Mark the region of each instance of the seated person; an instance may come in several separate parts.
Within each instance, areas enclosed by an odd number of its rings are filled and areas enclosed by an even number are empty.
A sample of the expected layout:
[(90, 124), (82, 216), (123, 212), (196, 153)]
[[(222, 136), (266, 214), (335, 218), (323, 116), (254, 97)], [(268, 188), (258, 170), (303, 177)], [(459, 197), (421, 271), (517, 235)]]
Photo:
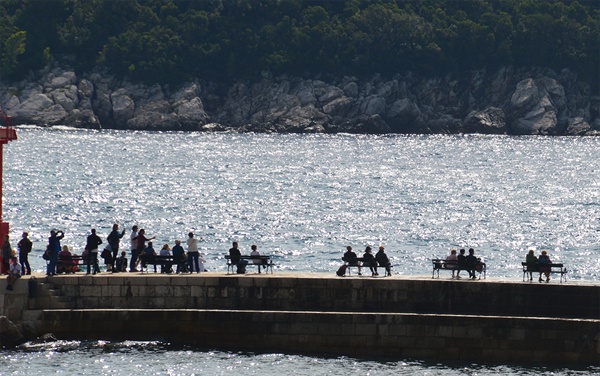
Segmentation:
[(244, 274), (246, 270), (246, 266), (249, 262), (246, 260), (241, 259), (241, 253), (238, 248), (238, 243), (233, 241), (232, 248), (231, 247), (229, 251), (231, 265), (236, 265), (236, 273), (239, 274)]
[(372, 272), (372, 276), (374, 276), (378, 275), (377, 270), (377, 263), (374, 256), (371, 252), (372, 252), (372, 248), (368, 245), (365, 250), (365, 254), (363, 256), (363, 262), (362, 266), (365, 267), (369, 267), (371, 272)]
[(465, 265), (467, 270), (469, 274), (469, 278), (474, 279), (476, 279), (476, 266), (479, 261), (480, 260), (476, 258), (474, 254), (474, 250), (475, 249), (471, 248), (469, 249), (469, 253), (465, 258)]
[(466, 260), (465, 249), (461, 248), (457, 257), (457, 263), (456, 267), (457, 271), (456, 278), (458, 279), (462, 278), (460, 276), (460, 272), (461, 270), (465, 270), (467, 269), (466, 264)]
[(380, 245), (379, 250), (375, 256), (375, 259), (378, 265), (384, 267), (386, 271), (386, 276), (391, 276), (391, 264), (388, 257), (385, 253), (384, 248), (385, 247)]
[(538, 271), (539, 270), (538, 263), (538, 259), (535, 255), (533, 250), (529, 250), (528, 254), (526, 255), (526, 259), (525, 261), (527, 265), (527, 269), (529, 272), (529, 281), (532, 281), (532, 276), (534, 271)]
[(538, 259), (539, 269), (539, 282), (542, 282), (542, 274), (544, 274), (546, 278), (546, 282), (548, 283), (550, 279), (550, 274), (551, 268), (550, 264), (552, 264), (552, 262), (548, 255), (546, 250), (542, 250), (541, 254)]
[(68, 245), (64, 245), (58, 255), (57, 273), (75, 273), (78, 269), (76, 262), (72, 257), (73, 256), (69, 249)]
[[(144, 248), (140, 257), (141, 259), (142, 270), (146, 267), (148, 263), (153, 263), (155, 259), (156, 253), (153, 247), (153, 246), (152, 242), (148, 242), (148, 247)], [(154, 265), (154, 270), (155, 274), (157, 272), (156, 265), (155, 263)]]
[(21, 266), (19, 262), (18, 261), (16, 256), (12, 256), (9, 260), (9, 267), (7, 281), (7, 285), (6, 289), (9, 290), (13, 290), (13, 285), (16, 281), (17, 279), (21, 278), (22, 271), (21, 270)]
[[(258, 252), (257, 247), (254, 243), (251, 247), (252, 252), (251, 250), (250, 256), (255, 257), (257, 258), (252, 260), (254, 265), (262, 265), (263, 269), (267, 269), (267, 259), (265, 258), (258, 258), (260, 257), (260, 253)], [(261, 266), (258, 266), (258, 273), (261, 273)]]
[[(168, 257), (171, 256), (171, 252), (170, 248), (168, 244), (164, 244), (159, 253), (160, 256), (164, 256)], [(170, 273), (172, 272), (171, 263), (172, 262), (166, 262), (161, 264), (161, 273)]]
[(457, 253), (456, 249), (452, 249), (450, 254), (446, 257), (446, 263), (445, 267), (448, 268), (452, 268), (452, 278), (455, 278), (455, 268), (458, 261)]
[(122, 253), (121, 251), (121, 256), (116, 259), (116, 272), (126, 272), (127, 266), (128, 265), (125, 251), (123, 251)]
[(176, 273), (180, 273), (187, 272), (187, 268), (188, 264), (187, 259), (185, 256), (185, 252), (181, 244), (181, 240), (175, 240), (175, 245), (172, 249), (173, 261), (177, 266)]
[(351, 246), (347, 246), (346, 248), (347, 250), (344, 254), (342, 258), (343, 261), (347, 262), (349, 266), (359, 266), (358, 275), (362, 275), (361, 270), (356, 253), (354, 253)]

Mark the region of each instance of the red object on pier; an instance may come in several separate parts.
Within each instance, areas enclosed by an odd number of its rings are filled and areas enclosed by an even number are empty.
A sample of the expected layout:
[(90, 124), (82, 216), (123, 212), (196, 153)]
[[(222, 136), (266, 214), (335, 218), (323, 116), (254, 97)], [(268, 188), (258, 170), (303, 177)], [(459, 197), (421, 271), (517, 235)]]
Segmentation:
[(1, 108), (0, 110), (0, 249), (4, 242), (5, 235), (9, 233), (9, 223), (3, 221), (2, 216), (2, 202), (3, 168), (3, 146), (9, 142), (17, 139), (17, 135), (16, 131), (13, 127), (12, 121), (12, 117), (7, 115)]

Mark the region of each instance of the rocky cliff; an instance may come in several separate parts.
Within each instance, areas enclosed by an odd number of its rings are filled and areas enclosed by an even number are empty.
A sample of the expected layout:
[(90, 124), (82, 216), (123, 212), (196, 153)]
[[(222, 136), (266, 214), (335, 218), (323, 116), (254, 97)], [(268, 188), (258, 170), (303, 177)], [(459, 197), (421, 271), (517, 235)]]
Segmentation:
[(103, 128), (170, 131), (207, 131), (306, 132), (329, 133), (340, 132), (363, 133), (469, 133), (535, 135), (600, 135), (600, 97), (591, 95), (589, 85), (578, 80), (576, 75), (566, 70), (559, 73), (545, 69), (521, 71), (508, 67), (493, 72), (476, 71), (462, 77), (419, 77), (410, 73), (387, 78), (376, 75), (363, 79), (354, 77), (309, 79), (283, 76), (275, 77), (267, 73), (253, 81), (236, 82), (229, 85), (207, 81), (190, 82), (178, 88), (158, 85), (131, 84), (97, 72), (79, 76), (71, 70), (49, 67), (21, 82), (0, 86), (0, 102), (5, 112), (12, 116), (15, 124), (34, 124), (44, 126), (63, 125), (85, 128)]

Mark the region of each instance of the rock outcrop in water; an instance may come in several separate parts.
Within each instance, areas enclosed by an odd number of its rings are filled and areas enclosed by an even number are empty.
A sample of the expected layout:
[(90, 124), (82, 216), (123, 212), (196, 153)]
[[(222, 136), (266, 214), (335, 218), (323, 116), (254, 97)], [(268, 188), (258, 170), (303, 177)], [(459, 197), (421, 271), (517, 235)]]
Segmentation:
[(339, 132), (362, 133), (441, 133), (445, 134), (464, 133), (536, 135), (600, 135), (600, 97), (590, 95), (590, 85), (579, 81), (575, 75), (566, 70), (559, 73), (547, 70), (516, 71), (509, 67), (494, 72), (476, 71), (465, 77), (419, 77), (410, 73), (389, 78), (376, 75), (363, 80), (355, 77), (310, 79), (264, 74), (254, 82), (238, 82), (231, 84), (190, 82), (176, 89), (167, 86), (134, 84), (98, 73), (87, 74), (79, 78), (73, 71), (57, 68), (48, 68), (27, 80), (0, 88), (0, 102), (7, 113), (13, 116), (15, 124), (60, 125), (94, 129), (105, 128), (167, 131), (222, 131), (226, 130), (266, 132), (331, 133)]

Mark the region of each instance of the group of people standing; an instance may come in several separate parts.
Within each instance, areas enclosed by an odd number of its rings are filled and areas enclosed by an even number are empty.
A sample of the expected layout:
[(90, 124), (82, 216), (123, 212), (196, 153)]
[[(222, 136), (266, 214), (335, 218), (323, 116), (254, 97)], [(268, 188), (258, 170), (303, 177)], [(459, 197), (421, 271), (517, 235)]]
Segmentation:
[[(204, 261), (198, 249), (198, 242), (203, 238), (195, 238), (193, 232), (188, 233), (187, 245), (188, 249), (186, 253), (182, 246), (180, 240), (176, 240), (172, 249), (168, 244), (164, 244), (158, 254), (154, 249), (152, 241), (155, 237), (147, 237), (145, 230), (133, 225), (129, 239), (131, 256), (129, 264), (129, 272), (137, 272), (140, 265), (144, 266), (144, 260), (156, 255), (173, 257), (173, 264), (177, 265), (177, 273), (186, 271), (199, 273), (205, 271)], [(119, 231), (119, 224), (113, 224), (112, 230), (106, 238), (107, 244), (100, 254), (99, 250), (104, 241), (96, 234), (96, 229), (92, 229), (87, 237), (82, 259), (87, 266), (87, 274), (97, 274), (100, 270), (98, 259), (99, 253), (104, 260), (107, 270), (113, 272), (127, 272), (127, 264), (126, 252), (122, 250), (118, 258), (121, 247), (121, 239), (125, 236), (126, 230)], [(64, 238), (64, 232), (59, 230), (51, 230), (45, 257), (48, 261), (46, 276), (52, 276), (61, 271), (68, 271), (71, 266), (76, 267), (75, 263), (66, 263), (67, 270), (57, 270), (58, 259), (69, 259), (72, 255), (67, 246), (61, 247), (60, 241)]]
[(384, 267), (386, 272), (386, 276), (391, 276), (391, 263), (385, 251), (385, 247), (380, 245), (378, 251), (374, 256), (372, 253), (372, 249), (369, 245), (366, 248), (362, 258), (359, 258), (353, 250), (351, 246), (347, 246), (346, 251), (341, 259), (347, 264), (342, 265), (343, 273), (339, 272), (338, 275), (345, 275), (346, 266), (358, 266), (358, 275), (363, 275), (361, 270), (364, 266), (369, 268), (373, 276), (379, 276), (378, 267)]

